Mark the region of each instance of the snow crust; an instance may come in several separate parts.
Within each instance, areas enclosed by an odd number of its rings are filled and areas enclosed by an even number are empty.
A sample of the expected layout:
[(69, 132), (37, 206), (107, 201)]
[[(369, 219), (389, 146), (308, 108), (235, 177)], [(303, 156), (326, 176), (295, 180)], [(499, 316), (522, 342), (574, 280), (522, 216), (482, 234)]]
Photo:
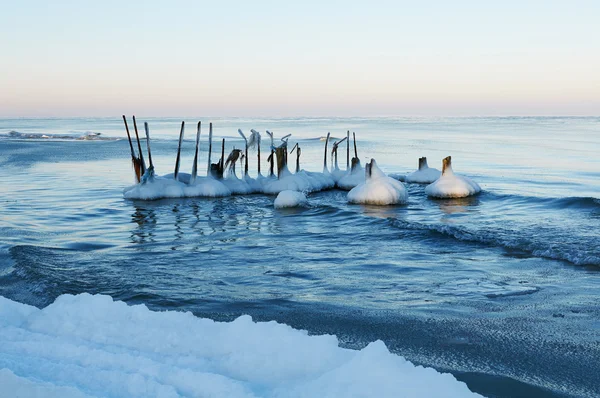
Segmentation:
[(387, 205), (405, 203), (408, 201), (408, 194), (406, 189), (401, 182), (388, 176), (379, 169), (374, 159), (371, 162), (371, 176), (366, 176), (364, 182), (359, 184), (348, 193), (347, 198), (350, 203), (377, 205)]
[(274, 202), (274, 207), (279, 208), (296, 207), (304, 205), (307, 203), (307, 199), (304, 193), (296, 191), (290, 190), (286, 190), (279, 193)]
[(470, 196), (478, 193), (482, 190), (478, 184), (467, 177), (455, 174), (449, 165), (445, 170), (444, 174), (437, 180), (425, 188), (425, 192), (428, 196), (438, 198), (460, 198)]
[(7, 396), (42, 397), (261, 397), (479, 397), (451, 375), (414, 365), (401, 357), (390, 353), (382, 341), (376, 341), (359, 351), (340, 348), (336, 337), (331, 335), (309, 336), (306, 332), (273, 322), (253, 322), (249, 316), (242, 316), (232, 322), (224, 323), (195, 317), (191, 313), (150, 311), (143, 305), (129, 306), (122, 302), (114, 302), (110, 296), (81, 294), (60, 296), (54, 303), (41, 310), (0, 297), (0, 389)]

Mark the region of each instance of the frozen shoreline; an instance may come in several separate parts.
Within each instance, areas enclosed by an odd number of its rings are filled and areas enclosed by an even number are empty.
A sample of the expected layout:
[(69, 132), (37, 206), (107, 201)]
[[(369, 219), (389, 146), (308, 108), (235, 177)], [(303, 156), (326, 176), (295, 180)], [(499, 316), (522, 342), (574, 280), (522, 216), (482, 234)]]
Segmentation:
[(187, 396), (271, 397), (356, 396), (457, 397), (478, 396), (451, 375), (415, 365), (401, 357), (390, 353), (382, 341), (376, 341), (359, 351), (340, 348), (336, 337), (331, 335), (309, 336), (307, 332), (274, 322), (253, 322), (250, 316), (242, 316), (231, 322), (219, 322), (196, 317), (188, 312), (154, 312), (141, 305), (129, 306), (123, 302), (114, 302), (110, 296), (82, 294), (76, 296), (62, 295), (52, 304), (42, 310), (0, 297), (0, 384), (25, 396), (53, 396), (70, 397), (109, 396), (113, 397), (152, 396), (168, 397)]

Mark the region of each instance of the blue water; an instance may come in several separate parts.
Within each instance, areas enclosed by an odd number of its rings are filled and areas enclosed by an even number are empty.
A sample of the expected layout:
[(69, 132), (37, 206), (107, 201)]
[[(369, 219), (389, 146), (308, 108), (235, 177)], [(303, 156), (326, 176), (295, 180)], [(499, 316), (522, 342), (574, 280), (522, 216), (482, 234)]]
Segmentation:
[[(451, 154), (455, 172), (469, 175), (483, 187), (483, 194), (468, 199), (429, 200), (420, 185), (408, 185), (408, 205), (385, 207), (348, 205), (345, 192), (335, 190), (308, 195), (309, 208), (275, 211), (272, 196), (254, 195), (214, 199), (185, 199), (148, 202), (123, 200), (122, 190), (134, 181), (121, 119), (0, 119), (0, 296), (43, 307), (63, 293), (98, 292), (132, 303), (144, 303), (154, 309), (180, 309), (223, 321), (247, 313), (260, 320), (277, 320), (316, 334), (337, 334), (345, 347), (358, 348), (377, 338), (413, 362), (452, 372), (473, 390), (489, 396), (565, 396), (592, 397), (600, 395), (600, 198), (600, 118), (531, 118), (308, 118), (278, 119), (200, 118), (214, 123), (215, 140), (226, 136), (228, 149), (243, 146), (236, 129), (273, 130), (277, 136), (293, 133), (290, 143), (301, 141), (303, 168), (318, 171), (322, 168), (322, 135), (345, 136), (347, 130), (356, 132), (361, 162), (373, 156), (387, 173), (414, 171), (419, 156), (427, 156), (432, 167)], [(152, 153), (159, 174), (172, 173), (181, 118), (159, 119), (138, 117), (149, 122), (153, 136)], [(184, 143), (183, 167), (191, 168), (194, 136), (189, 132)], [(201, 174), (205, 171), (207, 126), (201, 140)], [(192, 127), (199, 118), (184, 118)]]

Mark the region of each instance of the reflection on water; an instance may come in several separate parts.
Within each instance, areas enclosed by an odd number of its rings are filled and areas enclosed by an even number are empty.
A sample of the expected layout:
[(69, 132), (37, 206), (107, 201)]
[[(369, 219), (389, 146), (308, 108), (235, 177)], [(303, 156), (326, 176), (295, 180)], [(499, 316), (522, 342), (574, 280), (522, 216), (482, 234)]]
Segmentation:
[(462, 198), (436, 199), (432, 201), (437, 204), (440, 210), (447, 215), (466, 213), (470, 211), (474, 210), (474, 208), (480, 205), (480, 195), (475, 195), (477, 196), (473, 196)]
[(132, 222), (137, 223), (137, 228), (133, 229), (131, 235), (131, 242), (145, 244), (154, 242), (154, 237), (152, 232), (157, 223), (156, 214), (152, 208), (148, 209), (144, 206), (135, 205), (136, 210), (132, 215)]

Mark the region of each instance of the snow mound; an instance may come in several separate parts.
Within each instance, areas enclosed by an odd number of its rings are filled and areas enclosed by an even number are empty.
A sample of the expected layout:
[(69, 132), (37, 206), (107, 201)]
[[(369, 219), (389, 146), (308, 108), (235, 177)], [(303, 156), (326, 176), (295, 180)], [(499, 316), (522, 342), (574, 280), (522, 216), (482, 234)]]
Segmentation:
[(454, 174), (451, 165), (451, 157), (446, 157), (443, 162), (444, 166), (442, 176), (436, 181), (425, 188), (425, 192), (428, 196), (436, 198), (460, 198), (474, 195), (480, 192), (481, 188), (477, 183), (466, 177)]
[(408, 183), (428, 184), (432, 183), (437, 180), (441, 176), (441, 172), (435, 168), (431, 168), (428, 166), (426, 157), (420, 157), (419, 160), (419, 167), (416, 171), (406, 175), (405, 180)]
[(279, 193), (274, 202), (274, 208), (281, 208), (296, 207), (307, 204), (307, 199), (304, 193), (290, 190), (286, 190)]
[(366, 177), (364, 182), (358, 185), (349, 192), (347, 198), (350, 203), (378, 205), (389, 205), (393, 204), (406, 203), (408, 199), (408, 194), (403, 184), (399, 181), (387, 176), (378, 168), (374, 159), (365, 167), (365, 173)]
[(237, 177), (234, 173), (232, 173), (221, 181), (233, 194), (238, 195), (242, 195), (249, 194), (257, 192), (256, 189), (255, 180), (254, 180), (247, 176), (241, 179)]
[(307, 192), (316, 192), (332, 188), (336, 185), (334, 179), (327, 173), (309, 172), (303, 170), (297, 173), (293, 174), (286, 169), (283, 170), (279, 179), (265, 179), (263, 186), (263, 192), (267, 194), (278, 194), (283, 191), (287, 190)]
[(331, 335), (311, 336), (307, 333), (276, 322), (255, 322), (248, 316), (242, 316), (232, 322), (224, 323), (195, 317), (191, 313), (150, 311), (143, 305), (129, 306), (122, 302), (115, 302), (108, 296), (81, 294), (76, 296), (62, 295), (52, 304), (41, 310), (0, 297), (0, 384), (2, 392), (8, 396), (71, 397), (164, 397), (197, 396), (228, 397), (397, 397), (479, 397), (451, 375), (414, 365), (403, 358), (390, 353), (382, 341), (377, 341), (358, 351), (340, 348), (336, 337)]
[[(175, 180), (171, 177), (155, 177), (151, 180), (128, 187), (124, 189), (123, 194), (126, 199), (153, 200), (167, 198), (200, 197), (222, 197), (231, 195), (231, 190), (221, 182), (211, 177), (197, 177), (195, 183), (188, 185), (181, 181)], [(184, 176), (180, 176), (182, 180), (189, 181), (189, 177)]]
[(362, 183), (365, 182), (365, 171), (361, 166), (357, 166), (354, 170), (350, 170), (337, 181), (337, 187), (343, 190), (348, 191)]

